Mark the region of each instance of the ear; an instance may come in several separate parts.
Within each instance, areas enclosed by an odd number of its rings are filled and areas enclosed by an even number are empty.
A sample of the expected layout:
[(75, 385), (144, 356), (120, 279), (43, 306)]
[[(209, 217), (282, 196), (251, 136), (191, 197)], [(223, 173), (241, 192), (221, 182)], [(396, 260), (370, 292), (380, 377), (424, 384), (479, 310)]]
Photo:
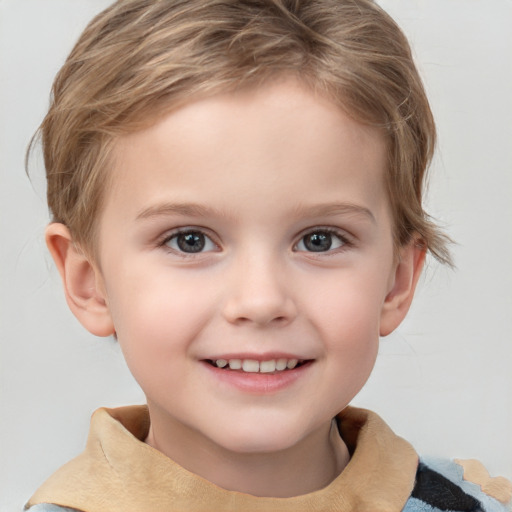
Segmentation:
[(63, 282), (67, 304), (73, 313), (83, 326), (93, 334), (100, 336), (108, 336), (114, 334), (115, 330), (106, 300), (106, 295), (101, 274), (96, 266), (80, 249), (74, 242), (68, 228), (60, 223), (51, 223), (46, 230), (46, 242), (49, 250), (55, 262)]
[(426, 249), (419, 243), (417, 239), (413, 239), (410, 243), (400, 249), (399, 257), (390, 285), (390, 290), (387, 295), (381, 310), (380, 329), (380, 335), (385, 336), (394, 331), (399, 325), (405, 317), (411, 305), (417, 283), (421, 274), (425, 259)]

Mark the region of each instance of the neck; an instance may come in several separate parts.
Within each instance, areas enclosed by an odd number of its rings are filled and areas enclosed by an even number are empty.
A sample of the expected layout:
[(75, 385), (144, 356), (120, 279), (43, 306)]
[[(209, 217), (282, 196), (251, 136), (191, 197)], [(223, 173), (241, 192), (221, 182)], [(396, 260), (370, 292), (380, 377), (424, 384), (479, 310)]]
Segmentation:
[(243, 453), (230, 451), (219, 446), (209, 439), (181, 424), (168, 418), (164, 421), (150, 408), (151, 425), (146, 443), (163, 453), (189, 471), (227, 490), (242, 492), (255, 496), (285, 498), (313, 492), (326, 486), (336, 478), (348, 463), (349, 453), (335, 426), (330, 421), (312, 432), (298, 443), (284, 450), (260, 453)]

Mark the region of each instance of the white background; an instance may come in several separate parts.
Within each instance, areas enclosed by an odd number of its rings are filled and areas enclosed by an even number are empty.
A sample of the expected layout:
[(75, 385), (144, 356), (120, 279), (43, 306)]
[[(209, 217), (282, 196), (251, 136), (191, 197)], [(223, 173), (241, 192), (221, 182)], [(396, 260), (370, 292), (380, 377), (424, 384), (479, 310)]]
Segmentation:
[[(383, 340), (375, 373), (354, 403), (377, 410), (399, 434), (410, 440), (421, 454), (481, 459), (492, 473), (512, 477), (512, 151), (512, 1), (506, 0), (387, 0), (381, 2), (397, 20), (410, 38), (437, 119), (440, 143), (432, 174), (428, 204), (431, 213), (444, 224), (457, 243), (453, 251), (458, 269), (454, 273), (430, 261), (408, 319), (397, 333)], [(106, 0), (0, 0), (0, 365), (0, 510), (20, 510), (33, 491), (51, 472), (83, 449), (91, 411), (98, 407), (143, 402), (144, 397), (129, 374), (114, 341), (91, 337), (68, 312), (57, 275), (44, 246), (43, 231), (48, 218), (45, 204), (44, 175), (40, 157), (31, 162), (32, 184), (24, 173), (23, 160), (27, 143), (45, 113), (52, 79), (87, 21), (110, 1)]]

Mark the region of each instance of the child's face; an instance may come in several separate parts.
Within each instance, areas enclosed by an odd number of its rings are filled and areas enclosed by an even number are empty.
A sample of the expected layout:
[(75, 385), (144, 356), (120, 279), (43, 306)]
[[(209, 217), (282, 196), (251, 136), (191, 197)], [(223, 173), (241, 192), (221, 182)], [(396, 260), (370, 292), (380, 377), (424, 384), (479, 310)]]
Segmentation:
[[(385, 145), (382, 135), (351, 120), (326, 99), (316, 96), (290, 79), (254, 90), (200, 100), (173, 113), (149, 129), (123, 138), (117, 147), (113, 183), (100, 221), (99, 250), (100, 283), (118, 338), (130, 369), (147, 395), (154, 432), (173, 432), (177, 442), (189, 439), (226, 449), (244, 452), (280, 450), (294, 445), (327, 426), (333, 416), (345, 407), (367, 380), (374, 363), (385, 303), (395, 281), (392, 224), (384, 183)], [(211, 361), (229, 360), (280, 361), (299, 360), (297, 368), (272, 372), (273, 362), (260, 365), (270, 373), (254, 373), (215, 367)]]

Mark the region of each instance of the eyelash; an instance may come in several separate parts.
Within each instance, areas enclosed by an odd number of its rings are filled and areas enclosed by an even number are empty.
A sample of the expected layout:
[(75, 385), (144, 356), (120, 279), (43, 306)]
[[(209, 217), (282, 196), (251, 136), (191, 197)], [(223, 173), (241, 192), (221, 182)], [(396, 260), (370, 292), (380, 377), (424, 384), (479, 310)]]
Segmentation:
[[(178, 229), (170, 233), (166, 233), (162, 239), (157, 242), (157, 246), (166, 249), (170, 253), (177, 255), (184, 258), (196, 257), (205, 253), (201, 250), (196, 252), (188, 252), (173, 248), (168, 245), (172, 240), (182, 235), (187, 235), (199, 234), (209, 241), (209, 243), (219, 249), (219, 245), (213, 240), (213, 237), (205, 232), (204, 228), (187, 227)], [(211, 252), (210, 250), (205, 252)]]
[[(311, 255), (316, 255), (318, 254), (331, 256), (332, 255), (338, 254), (354, 246), (354, 242), (345, 232), (335, 228), (318, 226), (302, 234), (298, 242), (295, 243), (294, 248), (294, 252), (305, 252)], [(299, 244), (304, 244), (304, 240), (308, 235), (319, 234), (319, 233), (326, 234), (336, 237), (341, 242), (340, 246), (333, 249), (330, 248), (325, 251), (300, 251), (296, 249)]]
[[(312, 255), (332, 255), (337, 254), (346, 250), (353, 246), (354, 244), (350, 237), (344, 232), (330, 227), (324, 227), (318, 226), (302, 234), (297, 242), (293, 245), (293, 252), (303, 252)], [(203, 236), (206, 240), (206, 245), (211, 244), (218, 249), (219, 245), (214, 241), (212, 236), (206, 233), (203, 228), (188, 227), (179, 229), (167, 234), (157, 243), (158, 247), (164, 248), (170, 252), (184, 258), (195, 257), (204, 253), (212, 252), (211, 249), (203, 252), (204, 246), (195, 252), (188, 252), (184, 250), (173, 248), (168, 245), (173, 239), (177, 239), (180, 235), (191, 235), (198, 234)], [(301, 244), (305, 246), (305, 242), (306, 237), (317, 234), (325, 234), (337, 238), (341, 244), (337, 247), (331, 249), (332, 240), (327, 250), (319, 250), (319, 251), (296, 248)]]

